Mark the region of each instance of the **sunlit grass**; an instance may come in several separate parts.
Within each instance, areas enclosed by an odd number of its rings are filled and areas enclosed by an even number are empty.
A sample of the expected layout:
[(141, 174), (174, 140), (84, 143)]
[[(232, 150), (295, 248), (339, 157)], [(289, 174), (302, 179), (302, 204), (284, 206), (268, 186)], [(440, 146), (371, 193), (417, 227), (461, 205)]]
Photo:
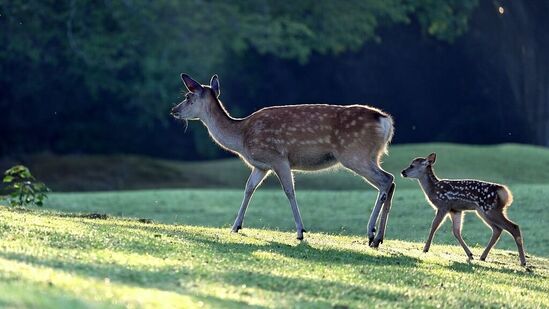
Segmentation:
[[(109, 307), (114, 306), (145, 307), (234, 307), (253, 306), (270, 308), (292, 306), (330, 308), (337, 305), (354, 307), (379, 306), (476, 306), (549, 307), (549, 259), (530, 256), (531, 271), (519, 267), (516, 252), (494, 250), (488, 262), (474, 261), (468, 264), (460, 247), (451, 245), (434, 245), (428, 255), (421, 252), (422, 244), (388, 239), (379, 250), (369, 249), (361, 236), (341, 236), (308, 232), (306, 241), (300, 244), (293, 233), (270, 230), (246, 229), (240, 234), (232, 234), (225, 228), (180, 225), (148, 224), (126, 219), (91, 220), (45, 211), (17, 211), (0, 206), (0, 304), (7, 306), (33, 307)], [(482, 248), (475, 247), (473, 252), (478, 255)]]
[[(406, 165), (411, 157), (434, 151), (439, 153), (437, 167), (440, 177), (474, 177), (508, 184), (516, 199), (508, 212), (510, 218), (521, 226), (530, 268), (520, 268), (515, 243), (506, 233), (484, 263), (477, 260), (492, 232), (472, 213), (465, 217), (463, 235), (476, 258), (470, 263), (454, 238), (447, 223), (439, 230), (429, 253), (421, 251), (434, 213), (415, 182), (398, 179), (385, 241), (379, 250), (370, 249), (365, 242), (366, 224), (377, 193), (357, 177), (343, 171), (296, 176), (297, 196), (307, 232), (305, 242), (296, 241), (292, 215), (285, 195), (273, 181), (257, 191), (247, 212), (244, 228), (238, 235), (229, 232), (242, 198), (242, 189), (248, 170), (235, 160), (200, 163), (149, 162), (141, 176), (174, 179), (185, 178), (184, 183), (193, 186), (201, 183), (234, 187), (239, 189), (199, 189), (126, 191), (91, 193), (52, 193), (44, 208), (27, 210), (0, 207), (0, 307), (33, 308), (117, 307), (220, 308), (262, 307), (269, 308), (292, 307), (318, 308), (407, 307), (549, 307), (549, 233), (545, 232), (549, 216), (546, 210), (549, 196), (549, 155), (546, 149), (513, 145), (483, 147), (441, 144), (393, 146), (384, 166), (395, 174)], [(83, 219), (82, 213), (108, 214), (108, 220)], [(106, 160), (98, 160), (93, 170), (93, 179)], [(302, 188), (354, 189), (352, 191), (306, 190)], [(86, 187), (90, 180), (84, 177), (81, 184)], [(135, 165), (142, 165), (138, 157)]]
[[(215, 227), (224, 227), (227, 231), (233, 223), (243, 195), (242, 190), (168, 190), (86, 193), (53, 194), (47, 202), (46, 207), (71, 212), (97, 212), (124, 217), (145, 218), (160, 222)], [(356, 191), (307, 191), (298, 189), (297, 196), (305, 227), (308, 231), (348, 235), (365, 235), (367, 222), (377, 193), (372, 190)], [(549, 214), (546, 210), (549, 191), (549, 185), (517, 185), (510, 185), (516, 200), (508, 212), (509, 217), (521, 227), (527, 252), (549, 257), (549, 236), (544, 227), (549, 220)], [(427, 204), (418, 184), (417, 188), (405, 189), (397, 187), (389, 220), (386, 238), (410, 241), (424, 241), (427, 236), (435, 211)], [(260, 188), (255, 194), (246, 214), (244, 227), (264, 228), (273, 230), (294, 231), (295, 227), (292, 214), (285, 195), (280, 189), (272, 190)], [(491, 235), (491, 230), (472, 212), (465, 216), (463, 236), (468, 245), (483, 247), (487, 243)], [(445, 223), (436, 235), (434, 242), (457, 245), (451, 231), (451, 224)], [(505, 233), (497, 244), (498, 248), (516, 250), (516, 245), (510, 236)]]

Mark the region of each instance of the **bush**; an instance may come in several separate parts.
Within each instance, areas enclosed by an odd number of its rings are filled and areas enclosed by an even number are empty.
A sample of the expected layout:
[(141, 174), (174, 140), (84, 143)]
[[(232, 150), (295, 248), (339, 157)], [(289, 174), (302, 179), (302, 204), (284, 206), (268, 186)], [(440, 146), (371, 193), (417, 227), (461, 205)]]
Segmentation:
[(8, 193), (6, 199), (11, 206), (24, 206), (31, 205), (42, 206), (44, 201), (47, 197), (47, 194), (50, 190), (44, 183), (37, 180), (30, 172), (28, 168), (22, 165), (17, 165), (5, 171), (3, 181), (5, 186), (4, 190)]

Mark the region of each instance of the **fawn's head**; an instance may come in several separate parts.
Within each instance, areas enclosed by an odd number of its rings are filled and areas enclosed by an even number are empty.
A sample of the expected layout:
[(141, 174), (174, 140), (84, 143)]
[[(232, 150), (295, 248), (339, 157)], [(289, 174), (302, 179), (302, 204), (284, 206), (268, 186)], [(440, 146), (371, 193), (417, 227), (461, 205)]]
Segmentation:
[(410, 166), (402, 171), (401, 174), (403, 177), (412, 178), (419, 178), (426, 173), (427, 169), (435, 164), (436, 159), (436, 155), (437, 154), (433, 153), (425, 158), (416, 158), (411, 162)]
[(210, 85), (203, 85), (192, 79), (189, 75), (182, 73), (181, 78), (188, 91), (185, 95), (185, 99), (177, 105), (171, 109), (171, 114), (174, 118), (182, 120), (197, 120), (203, 118), (210, 109), (212, 104), (217, 104), (217, 99), (220, 94), (219, 80), (216, 74), (211, 78)]

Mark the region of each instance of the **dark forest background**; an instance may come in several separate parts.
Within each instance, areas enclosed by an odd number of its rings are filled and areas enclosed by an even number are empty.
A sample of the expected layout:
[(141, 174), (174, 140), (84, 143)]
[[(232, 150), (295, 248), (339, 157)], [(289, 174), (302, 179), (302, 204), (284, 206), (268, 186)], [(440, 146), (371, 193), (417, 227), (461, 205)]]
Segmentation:
[(264, 106), (299, 103), (368, 104), (382, 108), (394, 116), (396, 123), (395, 144), (435, 141), (480, 144), (516, 142), (549, 146), (549, 1), (438, 0), (292, 1), (261, 0), (257, 1), (130, 1), (15, 1), (0, 1), (0, 156), (14, 156), (37, 152), (92, 154), (130, 153), (189, 160), (216, 158), (227, 155), (209, 140), (206, 129), (196, 122), (187, 131), (168, 115), (170, 108), (180, 100), (183, 89), (178, 73), (185, 72), (206, 84), (215, 72), (220, 76), (223, 101), (233, 116), (244, 116)]

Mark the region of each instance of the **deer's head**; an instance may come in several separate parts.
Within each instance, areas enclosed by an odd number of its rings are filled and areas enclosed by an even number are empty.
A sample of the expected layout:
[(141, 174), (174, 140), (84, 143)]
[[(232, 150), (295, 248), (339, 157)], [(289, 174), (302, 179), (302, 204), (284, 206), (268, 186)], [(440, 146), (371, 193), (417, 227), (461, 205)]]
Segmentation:
[(182, 73), (181, 78), (188, 91), (185, 95), (185, 99), (177, 105), (171, 109), (171, 114), (174, 118), (182, 120), (197, 120), (203, 118), (210, 109), (212, 104), (216, 104), (218, 96), (219, 98), (220, 92), (219, 81), (217, 75), (212, 76), (209, 86), (205, 85), (202, 85), (190, 77), (189, 75)]
[(413, 160), (408, 168), (404, 169), (400, 174), (404, 177), (411, 178), (419, 178), (426, 173), (428, 168), (435, 164), (436, 158), (436, 153), (433, 153), (425, 158), (420, 157)]

